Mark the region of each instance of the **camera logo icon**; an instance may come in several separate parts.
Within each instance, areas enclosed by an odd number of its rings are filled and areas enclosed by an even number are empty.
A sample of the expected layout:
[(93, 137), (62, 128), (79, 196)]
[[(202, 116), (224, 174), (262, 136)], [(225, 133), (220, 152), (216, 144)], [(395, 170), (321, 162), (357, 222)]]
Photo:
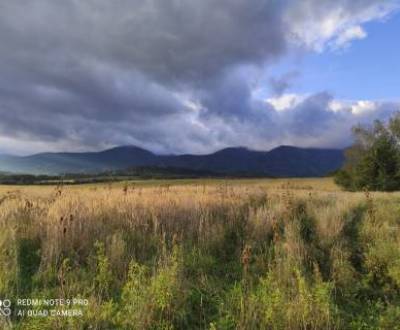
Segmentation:
[(11, 301), (7, 299), (3, 300), (0, 300), (0, 316), (2, 316), (9, 317), (11, 314)]

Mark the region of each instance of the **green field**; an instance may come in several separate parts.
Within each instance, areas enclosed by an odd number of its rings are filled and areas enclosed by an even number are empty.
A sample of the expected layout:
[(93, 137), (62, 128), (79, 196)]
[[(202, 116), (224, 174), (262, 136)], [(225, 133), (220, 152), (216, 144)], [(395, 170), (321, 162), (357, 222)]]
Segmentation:
[[(0, 316), (0, 329), (11, 329), (400, 329), (400, 193), (356, 193), (344, 192), (328, 179), (155, 180), (69, 186), (0, 186), (0, 299), (11, 299), (12, 316), (8, 318)], [(85, 299), (86, 305), (68, 305), (51, 310), (77, 310), (79, 315), (69, 317), (60, 315), (39, 316), (44, 306), (21, 306), (17, 299), (52, 299)], [(18, 314), (20, 310), (30, 310), (31, 316)]]

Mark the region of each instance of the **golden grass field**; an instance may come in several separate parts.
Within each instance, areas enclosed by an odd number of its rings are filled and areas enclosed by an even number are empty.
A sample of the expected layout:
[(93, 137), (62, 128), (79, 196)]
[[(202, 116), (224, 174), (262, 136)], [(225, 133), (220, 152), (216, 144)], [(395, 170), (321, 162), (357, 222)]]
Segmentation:
[(331, 178), (321, 179), (176, 180), (168, 181), (142, 181), (74, 186), (0, 186), (0, 298), (9, 298), (15, 305), (17, 298), (83, 298), (89, 301), (80, 317), (22, 317), (0, 318), (0, 327), (14, 329), (400, 329), (400, 193), (342, 192)]

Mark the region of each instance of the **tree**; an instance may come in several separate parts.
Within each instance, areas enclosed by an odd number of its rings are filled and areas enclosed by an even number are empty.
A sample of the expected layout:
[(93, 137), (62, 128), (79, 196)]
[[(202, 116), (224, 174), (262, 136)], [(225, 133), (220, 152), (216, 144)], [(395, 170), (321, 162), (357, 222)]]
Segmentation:
[(336, 174), (335, 181), (346, 189), (355, 191), (365, 189), (376, 191), (392, 191), (400, 189), (400, 113), (396, 113), (389, 121), (387, 125), (379, 120), (375, 121), (372, 127), (366, 127), (358, 126), (352, 129), (356, 140), (354, 145), (346, 150), (346, 161), (342, 169)]

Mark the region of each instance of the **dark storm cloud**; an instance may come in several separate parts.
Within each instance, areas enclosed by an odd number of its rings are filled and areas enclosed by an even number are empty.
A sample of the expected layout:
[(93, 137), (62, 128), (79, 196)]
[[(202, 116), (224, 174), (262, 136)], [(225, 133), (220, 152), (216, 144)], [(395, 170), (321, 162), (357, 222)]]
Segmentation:
[[(309, 23), (308, 11), (318, 12), (322, 20), (337, 9), (342, 13), (341, 19), (354, 25), (373, 18), (375, 8), (379, 1), (337, 1), (335, 6), (329, 1), (219, 0), (187, 1), (181, 0), (84, 0), (55, 1), (51, 0), (16, 0), (0, 2), (0, 140), (6, 138), (14, 143), (17, 150), (25, 152), (36, 151), (37, 143), (42, 143), (41, 148), (101, 148), (105, 146), (130, 143), (165, 152), (203, 152), (229, 145), (245, 144), (262, 148), (278, 143), (293, 132), (306, 135), (305, 124), (318, 121), (325, 130), (333, 120), (329, 112), (319, 112), (317, 104), (325, 105), (323, 100), (312, 101), (285, 115), (272, 106), (253, 96), (253, 76), (262, 68), (284, 55), (293, 37), (309, 44), (309, 37), (303, 28)], [(282, 76), (275, 81), (277, 94), (281, 94), (289, 87), (293, 76)], [(321, 42), (325, 36), (320, 36), (310, 42)], [(15, 147), (11, 144), (6, 149)]]
[[(149, 136), (142, 131), (152, 132), (156, 121), (164, 121), (162, 129), (167, 131), (176, 120), (185, 125), (189, 123), (180, 113), (187, 110), (177, 95), (189, 89), (199, 88), (207, 90), (207, 84), (238, 64), (267, 62), (283, 52), (286, 43), (282, 38), (281, 6), (267, 0), (258, 0), (251, 4), (243, 0), (203, 1), (128, 1), (124, 0), (70, 1), (59, 2), (47, 0), (29, 1), (18, 0), (0, 3), (0, 99), (1, 133), (10, 136), (27, 135), (39, 139), (61, 139), (71, 135), (83, 135), (83, 126), (89, 130), (94, 129), (92, 140), (105, 140), (100, 131), (106, 123), (117, 131), (107, 136), (124, 136), (140, 143), (157, 140), (156, 136)], [(125, 133), (126, 122), (129, 122), (129, 133)]]
[(3, 50), (9, 61), (28, 66), (35, 64), (46, 66), (53, 64), (64, 69), (75, 63), (93, 63), (93, 61), (124, 69), (140, 70), (158, 79), (177, 80), (187, 79), (191, 81), (214, 75), (230, 66), (245, 63), (263, 62), (281, 54), (285, 44), (282, 34), (283, 25), (280, 18), (281, 5), (274, 1), (260, 0), (251, 3), (243, 0), (166, 1), (162, 0), (144, 1), (108, 0), (84, 1), (66, 1), (58, 2), (47, 0), (40, 0), (33, 2), (16, 0), (1, 5), (1, 25), (2, 39), (8, 47)]

